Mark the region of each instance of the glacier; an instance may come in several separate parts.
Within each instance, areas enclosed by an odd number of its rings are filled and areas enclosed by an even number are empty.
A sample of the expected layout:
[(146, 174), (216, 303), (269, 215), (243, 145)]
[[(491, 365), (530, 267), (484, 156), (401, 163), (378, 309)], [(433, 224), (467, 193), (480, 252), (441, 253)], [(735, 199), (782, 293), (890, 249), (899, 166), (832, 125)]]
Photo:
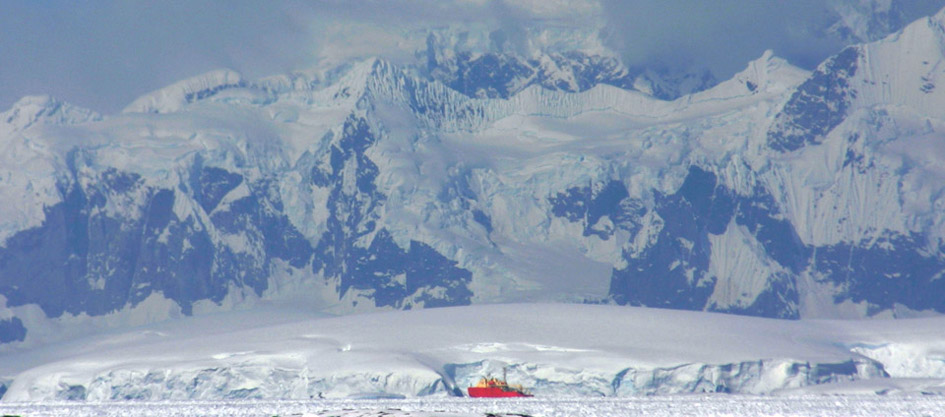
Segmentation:
[(941, 335), (942, 317), (876, 321), (822, 320), (790, 321), (710, 313), (635, 307), (532, 303), (441, 308), (328, 317), (315, 316), (308, 310), (270, 306), (242, 312), (224, 312), (96, 334), (5, 355), (0, 368), (5, 391), (4, 403), (75, 400), (98, 401), (191, 401), (287, 399), (306, 400), (358, 398), (437, 398), (460, 396), (483, 375), (499, 375), (507, 370), (509, 380), (529, 387), (538, 397), (629, 397), (707, 393), (797, 395), (813, 388), (842, 393), (857, 389), (864, 393), (943, 393), (945, 339)]

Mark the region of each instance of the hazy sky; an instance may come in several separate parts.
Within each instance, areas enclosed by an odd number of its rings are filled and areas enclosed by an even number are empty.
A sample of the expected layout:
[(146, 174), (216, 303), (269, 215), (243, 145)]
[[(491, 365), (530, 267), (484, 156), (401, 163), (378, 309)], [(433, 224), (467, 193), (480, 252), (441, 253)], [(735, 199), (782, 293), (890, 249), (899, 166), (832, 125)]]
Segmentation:
[[(568, 27), (596, 27), (606, 43), (631, 65), (708, 68), (723, 80), (768, 49), (802, 67), (810, 68), (844, 45), (837, 37), (825, 35), (824, 29), (837, 19), (837, 4), (885, 4), (891, 0), (610, 0), (578, 2), (559, 0), (365, 0), (265, 0), (172, 0), (150, 1), (137, 0), (65, 1), (5, 0), (0, 18), (0, 112), (24, 95), (49, 94), (104, 113), (118, 112), (135, 98), (172, 82), (218, 68), (233, 68), (251, 79), (311, 67), (325, 57), (366, 54), (408, 56), (413, 45), (399, 41), (398, 32), (447, 25), (476, 25), (501, 28), (512, 38), (523, 35), (523, 27), (546, 24)], [(907, 12), (909, 20), (935, 12), (943, 1), (910, 0)]]

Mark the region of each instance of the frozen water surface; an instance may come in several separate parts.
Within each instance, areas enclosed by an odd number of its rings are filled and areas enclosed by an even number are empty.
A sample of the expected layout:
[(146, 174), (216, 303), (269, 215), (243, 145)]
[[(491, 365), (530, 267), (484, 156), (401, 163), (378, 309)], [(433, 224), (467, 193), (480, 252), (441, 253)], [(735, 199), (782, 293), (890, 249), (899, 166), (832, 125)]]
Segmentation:
[(488, 400), (463, 398), (359, 400), (281, 401), (181, 402), (94, 402), (22, 403), (0, 405), (0, 413), (29, 416), (180, 416), (184, 415), (217, 416), (463, 416), (666, 416), (941, 416), (945, 411), (945, 396), (812, 396), (778, 397), (723, 395), (669, 396), (626, 398), (541, 398)]

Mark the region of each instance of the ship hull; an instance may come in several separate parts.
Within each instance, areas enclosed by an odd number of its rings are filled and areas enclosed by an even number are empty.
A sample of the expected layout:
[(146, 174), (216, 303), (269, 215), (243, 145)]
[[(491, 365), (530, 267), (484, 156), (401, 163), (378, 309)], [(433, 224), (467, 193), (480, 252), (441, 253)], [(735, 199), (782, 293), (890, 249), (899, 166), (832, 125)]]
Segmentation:
[(531, 396), (518, 391), (510, 390), (507, 391), (497, 387), (469, 387), (467, 390), (470, 397), (479, 398), (511, 397), (531, 397)]

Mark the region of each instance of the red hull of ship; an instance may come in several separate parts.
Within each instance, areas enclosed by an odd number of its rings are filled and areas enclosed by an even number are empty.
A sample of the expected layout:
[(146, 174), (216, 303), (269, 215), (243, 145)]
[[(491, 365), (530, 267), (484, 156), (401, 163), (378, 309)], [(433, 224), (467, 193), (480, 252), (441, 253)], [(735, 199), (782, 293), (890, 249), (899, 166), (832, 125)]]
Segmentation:
[(481, 398), (508, 397), (531, 397), (531, 396), (518, 391), (511, 390), (507, 391), (497, 387), (470, 387), (467, 389), (470, 397)]

